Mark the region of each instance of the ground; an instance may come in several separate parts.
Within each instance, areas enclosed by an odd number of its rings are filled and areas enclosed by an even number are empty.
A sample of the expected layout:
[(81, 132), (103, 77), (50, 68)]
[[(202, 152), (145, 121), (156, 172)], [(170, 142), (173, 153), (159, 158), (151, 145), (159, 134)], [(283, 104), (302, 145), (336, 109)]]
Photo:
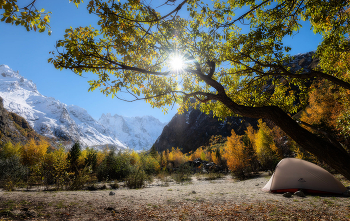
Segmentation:
[(266, 184), (270, 176), (262, 173), (259, 177), (243, 181), (239, 181), (227, 176), (214, 180), (208, 180), (200, 175), (193, 176), (192, 181), (178, 184), (170, 180), (162, 180), (155, 179), (153, 183), (144, 188), (134, 190), (123, 188), (115, 190), (81, 191), (18, 191), (8, 192), (0, 190), (0, 220), (18, 220), (22, 219), (41, 220), (350, 220), (350, 197), (338, 196), (309, 196), (303, 197), (293, 196), (287, 199), (281, 195), (263, 192), (261, 188)]

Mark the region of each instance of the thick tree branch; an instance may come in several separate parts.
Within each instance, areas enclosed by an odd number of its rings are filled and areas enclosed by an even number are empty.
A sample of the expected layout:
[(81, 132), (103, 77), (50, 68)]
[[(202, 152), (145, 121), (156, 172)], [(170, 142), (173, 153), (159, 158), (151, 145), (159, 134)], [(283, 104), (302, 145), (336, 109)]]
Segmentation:
[(213, 75), (215, 71), (215, 62), (211, 61), (208, 61), (207, 63), (210, 69), (208, 75), (207, 76), (211, 78)]

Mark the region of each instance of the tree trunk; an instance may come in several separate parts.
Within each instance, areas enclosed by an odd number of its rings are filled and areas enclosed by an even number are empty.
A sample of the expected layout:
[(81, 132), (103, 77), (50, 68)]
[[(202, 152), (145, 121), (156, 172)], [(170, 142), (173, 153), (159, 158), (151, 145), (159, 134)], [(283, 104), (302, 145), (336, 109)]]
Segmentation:
[(252, 107), (242, 106), (235, 103), (228, 97), (225, 95), (223, 96), (221, 95), (219, 100), (225, 104), (228, 107), (235, 113), (245, 117), (269, 119), (282, 129), (282, 130), (303, 148), (313, 154), (319, 159), (323, 161), (343, 175), (350, 181), (350, 155), (344, 148), (340, 148), (334, 145), (328, 141), (310, 132), (302, 127), (297, 123), (286, 113), (278, 107), (274, 106), (256, 107)]

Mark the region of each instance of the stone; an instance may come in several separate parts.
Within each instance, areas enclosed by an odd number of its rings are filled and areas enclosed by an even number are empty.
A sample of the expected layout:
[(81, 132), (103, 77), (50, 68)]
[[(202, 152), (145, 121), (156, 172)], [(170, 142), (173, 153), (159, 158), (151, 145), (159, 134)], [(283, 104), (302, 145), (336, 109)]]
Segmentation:
[(25, 212), (25, 216), (32, 217), (37, 217), (37, 212), (33, 210), (29, 209), (29, 210)]
[(293, 194), (300, 197), (305, 197), (305, 195), (303, 191), (300, 190), (296, 192)]
[(289, 198), (293, 195), (289, 192), (285, 192), (283, 195), (283, 197)]
[(196, 191), (192, 191), (192, 194), (196, 194)]
[(115, 195), (115, 192), (112, 192), (112, 191), (108, 194), (111, 195)]

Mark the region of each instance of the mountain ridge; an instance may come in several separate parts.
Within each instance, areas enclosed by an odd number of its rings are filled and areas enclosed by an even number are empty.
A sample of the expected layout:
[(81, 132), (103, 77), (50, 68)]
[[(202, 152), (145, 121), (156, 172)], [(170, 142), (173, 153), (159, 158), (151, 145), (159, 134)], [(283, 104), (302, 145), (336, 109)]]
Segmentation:
[[(59, 141), (66, 141), (72, 143), (78, 141), (84, 146), (93, 146), (97, 147), (107, 145), (111, 145), (115, 146), (119, 149), (127, 149), (130, 143), (141, 144), (132, 146), (137, 150), (150, 148), (161, 132), (164, 126), (163, 124), (158, 124), (153, 126), (158, 126), (158, 134), (156, 133), (151, 137), (139, 136), (140, 138), (136, 137), (136, 133), (123, 133), (124, 137), (118, 137), (116, 132), (119, 128), (110, 128), (91, 117), (85, 109), (75, 105), (67, 105), (54, 98), (45, 96), (39, 93), (34, 82), (25, 78), (12, 70), (8, 65), (0, 65), (0, 95), (3, 99), (5, 109), (9, 111), (17, 114), (27, 120), (30, 126), (41, 135)], [(138, 131), (139, 129), (131, 127), (138, 124), (129, 124), (128, 126), (130, 131)], [(139, 138), (149, 140), (151, 143), (138, 141)], [(144, 118), (139, 117), (139, 121)], [(146, 118), (151, 119), (148, 115)]]

